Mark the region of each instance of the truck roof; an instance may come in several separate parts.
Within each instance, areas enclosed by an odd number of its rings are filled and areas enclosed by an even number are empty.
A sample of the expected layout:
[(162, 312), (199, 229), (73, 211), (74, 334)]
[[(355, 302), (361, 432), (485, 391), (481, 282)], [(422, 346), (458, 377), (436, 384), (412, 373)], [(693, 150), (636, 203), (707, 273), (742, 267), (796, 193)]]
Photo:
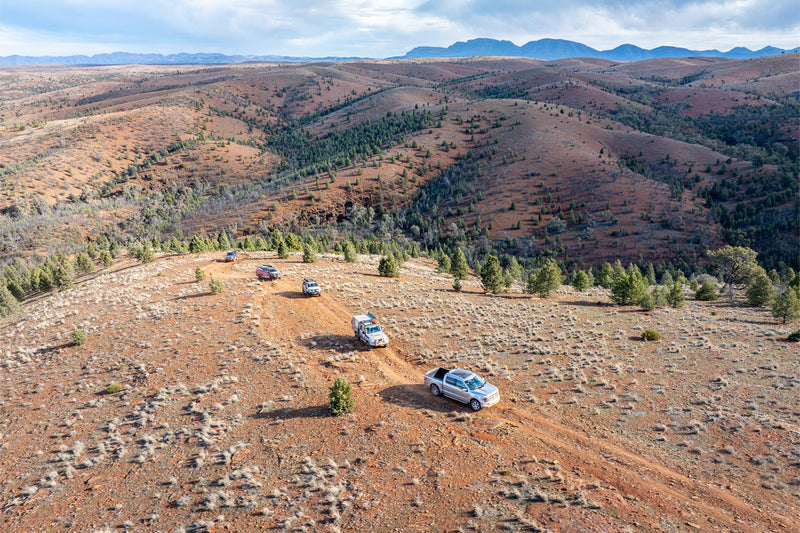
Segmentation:
[(467, 379), (475, 375), (473, 372), (464, 369), (458, 368), (455, 369), (450, 371), (449, 373), (455, 376), (466, 380)]
[(370, 313), (366, 313), (368, 314), (356, 315), (352, 319), (358, 322), (367, 321), (371, 321), (375, 320), (375, 317)]

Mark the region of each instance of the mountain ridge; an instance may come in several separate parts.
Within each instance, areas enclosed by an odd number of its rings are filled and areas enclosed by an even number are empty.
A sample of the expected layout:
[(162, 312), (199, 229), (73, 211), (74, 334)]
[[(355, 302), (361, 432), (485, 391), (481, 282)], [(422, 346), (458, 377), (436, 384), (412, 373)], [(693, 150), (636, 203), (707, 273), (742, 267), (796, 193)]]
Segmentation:
[[(661, 46), (648, 50), (632, 44), (623, 44), (609, 50), (601, 51), (579, 42), (561, 39), (545, 38), (528, 42), (519, 47), (511, 41), (486, 38), (477, 38), (465, 41), (458, 41), (447, 47), (423, 46), (415, 47), (402, 56), (394, 56), (385, 59), (414, 59), (436, 57), (465, 57), (488, 56), (526, 57), (546, 60), (553, 60), (582, 57), (593, 57), (617, 61), (633, 61), (660, 58), (695, 57), (717, 57), (733, 59), (745, 59), (800, 52), (800, 47), (785, 49), (769, 46), (756, 50), (738, 46), (724, 52), (714, 49), (701, 51), (672, 46)], [(170, 64), (230, 64), (252, 62), (311, 62), (324, 61), (337, 62), (370, 59), (375, 58), (334, 56), (318, 57), (270, 55), (229, 55), (218, 53), (176, 53), (172, 54), (119, 52), (90, 55), (79, 54), (66, 56), (34, 56), (18, 55), (0, 56), (0, 66), (61, 64), (66, 65)]]

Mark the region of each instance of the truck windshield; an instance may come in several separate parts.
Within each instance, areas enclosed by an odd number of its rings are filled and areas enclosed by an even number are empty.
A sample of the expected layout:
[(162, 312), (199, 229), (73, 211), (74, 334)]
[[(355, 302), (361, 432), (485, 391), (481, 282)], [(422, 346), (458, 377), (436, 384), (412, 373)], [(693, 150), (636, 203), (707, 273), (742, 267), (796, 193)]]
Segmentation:
[(466, 381), (466, 383), (470, 390), (476, 390), (481, 388), (485, 383), (482, 379), (476, 376)]
[(370, 325), (365, 328), (366, 333), (371, 334), (380, 332), (381, 330), (380, 326), (376, 325)]

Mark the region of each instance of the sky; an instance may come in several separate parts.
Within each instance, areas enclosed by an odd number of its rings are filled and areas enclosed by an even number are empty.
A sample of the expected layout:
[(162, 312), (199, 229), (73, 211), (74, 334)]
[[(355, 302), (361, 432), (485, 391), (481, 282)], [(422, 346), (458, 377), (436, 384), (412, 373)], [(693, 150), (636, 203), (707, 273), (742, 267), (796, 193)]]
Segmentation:
[(483, 37), (508, 40), (520, 46), (530, 41), (545, 38), (565, 39), (580, 42), (602, 51), (630, 43), (648, 49), (663, 45), (700, 50), (717, 49), (723, 52), (740, 45), (755, 50), (769, 45), (787, 49), (800, 45), (800, 0), (653, 0), (637, 1), (615, 0), (215, 0), (0, 0), (0, 55), (90, 55), (120, 51), (140, 53), (212, 52), (233, 55), (273, 55), (303, 57), (363, 57), (380, 58), (403, 55), (416, 46), (448, 46), (454, 42)]

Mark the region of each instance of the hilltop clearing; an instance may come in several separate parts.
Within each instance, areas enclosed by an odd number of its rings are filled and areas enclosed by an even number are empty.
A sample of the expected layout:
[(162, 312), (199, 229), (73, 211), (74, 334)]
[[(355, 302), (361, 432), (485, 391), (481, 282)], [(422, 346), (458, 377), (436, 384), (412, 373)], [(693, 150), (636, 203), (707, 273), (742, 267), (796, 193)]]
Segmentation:
[[(800, 368), (795, 345), (782, 341), (793, 326), (778, 326), (765, 310), (689, 300), (683, 309), (659, 309), (650, 313), (611, 305), (603, 288), (580, 294), (565, 286), (549, 299), (532, 298), (516, 290), (501, 296), (483, 295), (477, 278), (468, 277), (460, 294), (449, 289), (453, 280), (422, 259), (406, 262), (398, 279), (377, 277), (377, 256), (360, 256), (357, 265), (326, 254), (305, 265), (297, 254), (283, 261), (270, 252), (255, 252), (226, 264), (221, 253), (165, 256), (144, 266), (127, 260), (78, 280), (73, 288), (25, 303), (22, 311), (0, 322), (0, 469), (2, 475), (0, 528), (9, 530), (88, 531), (119, 529), (132, 531), (491, 530), (791, 531), (798, 529), (798, 440)], [(474, 369), (501, 388), (502, 403), (476, 413), (456, 402), (431, 396), (421, 385), (423, 373), (436, 365)], [(368, 310), (379, 317), (390, 338), (389, 348), (368, 351), (353, 340), (349, 317)], [(354, 385), (355, 413), (331, 418), (327, 390), (339, 375)], [(283, 270), (283, 279), (259, 283), (253, 271), (265, 262)], [(299, 285), (306, 275), (321, 283), (322, 297), (304, 298)], [(196, 266), (225, 285), (222, 294), (210, 295), (208, 281), (195, 282)], [(75, 328), (86, 330), (89, 340), (77, 347), (68, 339)], [(659, 330), (661, 342), (640, 341), (643, 328)]]

